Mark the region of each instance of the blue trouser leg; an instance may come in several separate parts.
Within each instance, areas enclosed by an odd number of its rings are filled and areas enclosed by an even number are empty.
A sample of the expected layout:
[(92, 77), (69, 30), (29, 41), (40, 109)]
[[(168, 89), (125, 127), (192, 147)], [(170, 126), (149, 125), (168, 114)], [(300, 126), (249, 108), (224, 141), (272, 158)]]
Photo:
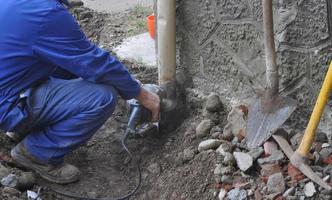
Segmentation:
[(110, 86), (91, 83), (80, 79), (70, 80), (51, 79), (34, 89), (28, 101), (28, 105), (30, 112), (30, 117), (29, 121), (32, 131), (27, 135), (23, 141), (26, 148), (31, 155), (41, 161), (51, 164), (59, 164), (63, 162), (63, 157), (88, 140), (105, 122), (112, 114), (115, 108), (117, 100), (117, 92)]

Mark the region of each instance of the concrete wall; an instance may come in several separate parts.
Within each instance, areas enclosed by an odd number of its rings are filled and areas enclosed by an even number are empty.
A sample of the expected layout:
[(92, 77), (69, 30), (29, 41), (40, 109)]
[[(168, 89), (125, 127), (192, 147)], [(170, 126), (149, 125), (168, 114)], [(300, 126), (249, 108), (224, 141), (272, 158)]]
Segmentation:
[[(228, 99), (243, 99), (247, 100), (253, 97), (255, 89), (265, 87), (265, 63), (262, 24), (262, 9), (260, 0), (178, 0), (178, 33), (180, 62), (179, 67), (188, 75), (190, 85), (194, 87), (196, 92), (207, 94), (212, 91), (217, 92)], [(289, 95), (296, 99), (300, 105), (298, 110), (303, 116), (307, 116), (311, 109), (329, 63), (332, 59), (332, 34), (328, 27), (332, 22), (332, 12), (330, 12), (330, 20), (328, 24), (328, 8), (326, 0), (274, 0), (275, 25), (278, 63), (281, 76), (280, 91), (283, 95)], [(297, 116), (293, 115), (292, 120), (300, 120)]]

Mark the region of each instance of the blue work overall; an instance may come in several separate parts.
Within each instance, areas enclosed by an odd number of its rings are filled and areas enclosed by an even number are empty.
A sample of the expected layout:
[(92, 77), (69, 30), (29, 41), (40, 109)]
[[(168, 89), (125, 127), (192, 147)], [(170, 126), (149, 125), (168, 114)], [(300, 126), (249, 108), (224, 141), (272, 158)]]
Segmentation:
[(118, 94), (125, 99), (129, 99), (137, 97), (140, 91), (140, 86), (121, 63), (107, 52), (99, 48), (88, 40), (61, 0), (6, 0), (1, 2), (0, 9), (0, 129), (7, 131), (30, 132), (22, 142), (31, 155), (41, 161), (51, 164), (59, 164), (63, 162), (63, 157), (88, 140), (102, 125), (111, 115), (115, 108)]

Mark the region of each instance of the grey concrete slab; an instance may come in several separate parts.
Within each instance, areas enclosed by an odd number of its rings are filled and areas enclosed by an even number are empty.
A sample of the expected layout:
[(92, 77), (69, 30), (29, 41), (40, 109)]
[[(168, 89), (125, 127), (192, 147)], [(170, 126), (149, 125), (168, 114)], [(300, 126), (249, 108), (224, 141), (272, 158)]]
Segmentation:
[(83, 0), (83, 1), (85, 4), (85, 6), (98, 11), (102, 12), (113, 13), (120, 12), (133, 8), (138, 5), (144, 6), (145, 7), (152, 6), (153, 4), (153, 0)]

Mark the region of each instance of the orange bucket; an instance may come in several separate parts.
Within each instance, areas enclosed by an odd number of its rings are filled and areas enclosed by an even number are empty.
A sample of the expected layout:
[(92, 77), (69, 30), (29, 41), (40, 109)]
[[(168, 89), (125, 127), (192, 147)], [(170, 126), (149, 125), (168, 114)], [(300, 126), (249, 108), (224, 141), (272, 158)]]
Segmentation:
[(155, 21), (154, 14), (150, 15), (147, 17), (147, 20), (148, 30), (151, 37), (152, 38), (154, 39), (155, 37)]

